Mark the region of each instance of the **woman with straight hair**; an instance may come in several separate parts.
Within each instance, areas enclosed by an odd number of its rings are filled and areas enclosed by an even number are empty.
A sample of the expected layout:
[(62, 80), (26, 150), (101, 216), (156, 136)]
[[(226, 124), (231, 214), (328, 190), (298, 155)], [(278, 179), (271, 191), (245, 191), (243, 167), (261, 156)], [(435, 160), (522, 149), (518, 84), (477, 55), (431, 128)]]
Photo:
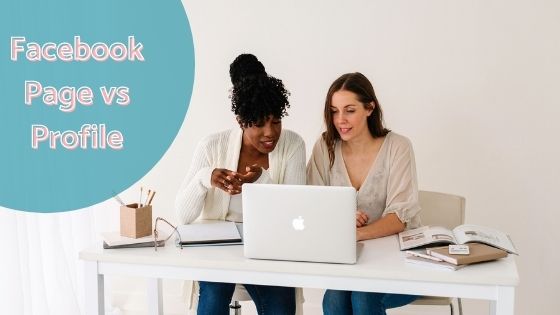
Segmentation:
[[(363, 74), (357, 72), (344, 74), (332, 83), (327, 94), (324, 110), (326, 130), (315, 144), (307, 168), (307, 183), (313, 185), (352, 186), (357, 190), (357, 201), (356, 224), (358, 241), (378, 238), (395, 234), (409, 228), (414, 228), (420, 226), (417, 181), (414, 155), (411, 143), (407, 138), (389, 130), (383, 124), (382, 111), (371, 83)], [(415, 300), (416, 296), (396, 294), (332, 290), (327, 290), (323, 298), (323, 312), (327, 315), (365, 314), (370, 315), (386, 315), (386, 309), (405, 305)]]

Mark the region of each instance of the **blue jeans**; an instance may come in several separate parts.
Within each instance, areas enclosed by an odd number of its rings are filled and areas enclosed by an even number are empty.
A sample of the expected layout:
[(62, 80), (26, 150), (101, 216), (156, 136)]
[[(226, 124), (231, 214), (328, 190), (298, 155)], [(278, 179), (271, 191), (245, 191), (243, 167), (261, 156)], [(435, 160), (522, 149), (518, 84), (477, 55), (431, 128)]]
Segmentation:
[[(295, 289), (284, 287), (243, 284), (250, 295), (256, 306), (259, 315), (291, 315), (295, 314)], [(207, 282), (199, 281), (200, 292), (197, 315), (229, 315), (229, 307), (235, 288), (235, 284), (229, 283)]]
[(398, 307), (411, 303), (418, 298), (418, 296), (410, 295), (393, 294), (350, 291), (327, 290), (323, 298), (323, 311), (324, 315), (386, 315), (386, 309)]

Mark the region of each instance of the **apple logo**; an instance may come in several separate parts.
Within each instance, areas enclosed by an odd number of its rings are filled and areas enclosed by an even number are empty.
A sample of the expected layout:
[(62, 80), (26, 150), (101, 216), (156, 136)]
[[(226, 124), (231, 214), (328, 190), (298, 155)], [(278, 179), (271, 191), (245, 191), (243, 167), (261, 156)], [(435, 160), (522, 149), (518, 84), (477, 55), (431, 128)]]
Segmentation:
[(293, 219), (292, 224), (294, 229), (300, 231), (305, 229), (304, 222), (304, 218), (303, 220), (302, 216), (298, 216), (298, 218)]

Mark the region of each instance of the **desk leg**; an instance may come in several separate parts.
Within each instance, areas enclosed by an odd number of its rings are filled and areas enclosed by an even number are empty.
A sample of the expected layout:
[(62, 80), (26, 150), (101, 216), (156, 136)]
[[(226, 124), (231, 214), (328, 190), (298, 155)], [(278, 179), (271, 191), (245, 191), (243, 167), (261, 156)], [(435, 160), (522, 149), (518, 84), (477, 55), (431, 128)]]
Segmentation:
[(146, 281), (148, 281), (148, 287), (147, 291), (148, 299), (148, 314), (153, 315), (163, 315), (162, 291), (162, 280), (155, 278), (150, 278)]
[(497, 287), (497, 300), (490, 302), (490, 315), (513, 315), (514, 313), (515, 295), (515, 291), (513, 287)]
[(85, 287), (85, 311), (87, 315), (105, 315), (104, 290), (104, 275), (98, 273), (98, 267), (97, 262), (93, 261), (85, 261), (85, 277), (84, 281)]

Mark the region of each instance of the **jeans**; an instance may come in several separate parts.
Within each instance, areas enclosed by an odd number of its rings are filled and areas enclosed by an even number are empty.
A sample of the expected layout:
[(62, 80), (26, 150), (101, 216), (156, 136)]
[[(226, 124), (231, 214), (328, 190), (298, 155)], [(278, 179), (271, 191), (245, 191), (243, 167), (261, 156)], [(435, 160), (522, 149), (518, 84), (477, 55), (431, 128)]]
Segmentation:
[[(291, 315), (295, 314), (295, 288), (271, 286), (243, 284), (250, 295), (256, 306), (259, 315)], [(200, 292), (197, 315), (229, 315), (229, 307), (235, 288), (235, 284), (229, 283), (207, 282), (199, 281)]]
[(323, 314), (328, 315), (386, 315), (386, 309), (398, 307), (411, 303), (418, 298), (418, 296), (410, 295), (380, 293), (349, 291), (327, 290), (323, 298)]

